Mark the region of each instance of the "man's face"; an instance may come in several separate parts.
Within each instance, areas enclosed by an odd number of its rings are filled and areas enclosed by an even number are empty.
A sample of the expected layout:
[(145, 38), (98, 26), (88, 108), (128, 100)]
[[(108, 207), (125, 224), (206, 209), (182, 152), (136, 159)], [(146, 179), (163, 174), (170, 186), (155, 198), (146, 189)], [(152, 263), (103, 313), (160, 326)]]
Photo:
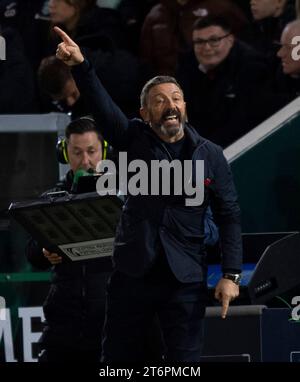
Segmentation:
[(261, 20), (266, 18), (275, 16), (277, 12), (278, 6), (279, 5), (281, 4), (282, 0), (251, 0), (250, 2), (251, 10), (254, 20)]
[(209, 27), (193, 31), (193, 38), (194, 52), (199, 64), (203, 65), (207, 70), (213, 69), (223, 62), (229, 54), (234, 42), (234, 37), (219, 26), (209, 26)]
[(76, 17), (76, 11), (75, 7), (67, 3), (66, 1), (62, 0), (50, 0), (49, 3), (49, 10), (51, 22), (54, 24), (65, 24), (72, 20)]
[(150, 89), (147, 99), (147, 106), (140, 110), (143, 119), (150, 124), (150, 126), (161, 139), (167, 142), (175, 142), (184, 136), (183, 126), (186, 119), (186, 107), (182, 92), (175, 83), (164, 83), (155, 86)]
[(102, 145), (96, 133), (92, 131), (81, 134), (71, 134), (67, 145), (67, 149), (70, 167), (74, 173), (79, 169), (87, 170), (91, 168), (95, 170), (98, 162), (102, 160)]
[(72, 106), (76, 103), (80, 96), (80, 93), (73, 78), (70, 78), (66, 83), (61, 93), (57, 95), (52, 95), (51, 98), (55, 101), (61, 101), (66, 103), (69, 107), (74, 107)]
[(300, 35), (300, 27), (296, 28), (291, 27), (287, 26), (284, 30), (281, 37), (281, 46), (276, 55), (281, 59), (282, 69), (284, 73), (291, 76), (300, 74), (300, 60), (294, 60), (292, 56), (292, 50), (297, 46), (291, 44), (292, 40), (294, 36)]

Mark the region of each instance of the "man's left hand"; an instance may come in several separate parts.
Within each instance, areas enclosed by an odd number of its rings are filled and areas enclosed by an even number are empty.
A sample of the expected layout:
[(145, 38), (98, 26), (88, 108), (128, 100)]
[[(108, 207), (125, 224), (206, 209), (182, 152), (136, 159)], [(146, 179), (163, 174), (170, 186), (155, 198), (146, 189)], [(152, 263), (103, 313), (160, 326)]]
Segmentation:
[(221, 304), (222, 302), (222, 312), (221, 314), (222, 318), (226, 318), (226, 317), (230, 302), (239, 296), (239, 286), (232, 281), (228, 279), (221, 278), (218, 283), (215, 290), (215, 297)]

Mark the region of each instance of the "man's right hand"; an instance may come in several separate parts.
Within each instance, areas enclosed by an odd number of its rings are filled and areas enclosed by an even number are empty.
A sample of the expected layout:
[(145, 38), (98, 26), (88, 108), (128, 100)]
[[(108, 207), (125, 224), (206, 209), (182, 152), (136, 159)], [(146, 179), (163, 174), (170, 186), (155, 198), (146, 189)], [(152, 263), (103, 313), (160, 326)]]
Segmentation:
[(83, 62), (84, 61), (84, 57), (81, 52), (79, 47), (63, 30), (58, 27), (54, 26), (54, 30), (63, 41), (63, 42), (58, 45), (56, 52), (56, 57), (61, 60), (66, 64), (69, 66), (74, 66), (79, 64)]
[(57, 254), (56, 253), (52, 253), (48, 251), (44, 248), (43, 247), (43, 251), (42, 249), (44, 255), (48, 260), (51, 264), (52, 265), (56, 265), (62, 262), (62, 257), (61, 257)]

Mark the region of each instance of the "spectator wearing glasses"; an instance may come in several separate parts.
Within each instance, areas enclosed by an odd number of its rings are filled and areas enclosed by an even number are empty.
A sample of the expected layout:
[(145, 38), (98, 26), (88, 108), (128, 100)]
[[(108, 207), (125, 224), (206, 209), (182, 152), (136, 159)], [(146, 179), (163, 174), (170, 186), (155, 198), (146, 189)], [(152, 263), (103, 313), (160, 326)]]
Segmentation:
[(243, 28), (247, 22), (247, 20), (241, 9), (230, 0), (160, 0), (158, 4), (154, 6), (146, 17), (142, 28), (141, 37), (141, 57), (153, 67), (155, 74), (170, 75), (175, 75), (178, 56), (188, 51), (192, 46), (192, 27), (194, 22), (200, 17), (204, 17), (207, 15), (221, 15), (229, 21), (233, 27), (233, 31), (237, 32)]
[(193, 50), (188, 54), (183, 56), (178, 68), (178, 79), (185, 93), (189, 122), (198, 129), (199, 133), (223, 147), (227, 146), (254, 127), (265, 118), (265, 114), (257, 100), (262, 88), (268, 69), (263, 58), (250, 47), (236, 39), (227, 21), (220, 17), (208, 16), (196, 21), (193, 28)]

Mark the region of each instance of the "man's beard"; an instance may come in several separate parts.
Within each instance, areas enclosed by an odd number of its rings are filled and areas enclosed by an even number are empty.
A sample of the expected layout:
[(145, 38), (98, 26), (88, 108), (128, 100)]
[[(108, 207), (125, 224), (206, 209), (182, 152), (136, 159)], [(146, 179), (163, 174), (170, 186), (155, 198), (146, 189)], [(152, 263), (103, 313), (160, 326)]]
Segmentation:
[[(182, 116), (182, 114), (176, 109), (167, 109), (161, 117), (158, 123), (151, 122), (151, 126), (156, 133), (161, 136), (165, 136), (166, 137), (171, 138), (177, 135), (183, 128), (183, 123), (186, 119), (186, 115)], [(168, 126), (163, 126), (166, 122), (168, 117), (170, 117), (171, 116), (175, 116), (178, 118), (174, 120), (173, 127), (171, 121)]]

